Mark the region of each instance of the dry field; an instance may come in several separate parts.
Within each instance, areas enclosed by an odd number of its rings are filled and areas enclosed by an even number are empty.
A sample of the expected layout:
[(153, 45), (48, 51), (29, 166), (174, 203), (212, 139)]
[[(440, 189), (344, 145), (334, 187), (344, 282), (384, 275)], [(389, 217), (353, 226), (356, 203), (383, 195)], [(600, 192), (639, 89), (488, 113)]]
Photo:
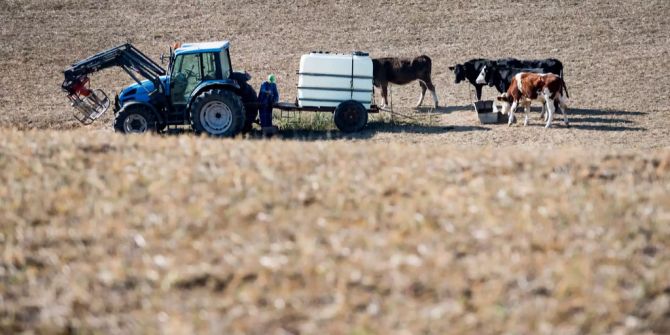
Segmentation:
[[(241, 334), (670, 334), (670, 90), (670, 3), (666, 1), (368, 1), (201, 1), (185, 2), (0, 0), (0, 246), (0, 333)], [(59, 87), (63, 69), (73, 61), (129, 40), (155, 59), (174, 41), (200, 41), (230, 39), (234, 66), (251, 72), (256, 87), (269, 72), (278, 74), (282, 99), (293, 100), (299, 56), (311, 50), (368, 51), (374, 56), (428, 54), (433, 60), (433, 74), (442, 106), (431, 124), (389, 124), (384, 116), (377, 117), (366, 130), (349, 138), (320, 127), (286, 132), (283, 140), (263, 140), (256, 137), (221, 140), (184, 135), (123, 137), (111, 132), (111, 114), (89, 127), (78, 126)], [(571, 128), (543, 129), (536, 118), (529, 127), (479, 126), (469, 106), (470, 90), (465, 84), (455, 85), (447, 66), (476, 57), (510, 57), (527, 58), (557, 57), (563, 61), (571, 96)], [(112, 94), (131, 81), (119, 70), (109, 70), (93, 78), (93, 85)], [(393, 88), (393, 102), (398, 109), (414, 104), (418, 95), (418, 85)]]

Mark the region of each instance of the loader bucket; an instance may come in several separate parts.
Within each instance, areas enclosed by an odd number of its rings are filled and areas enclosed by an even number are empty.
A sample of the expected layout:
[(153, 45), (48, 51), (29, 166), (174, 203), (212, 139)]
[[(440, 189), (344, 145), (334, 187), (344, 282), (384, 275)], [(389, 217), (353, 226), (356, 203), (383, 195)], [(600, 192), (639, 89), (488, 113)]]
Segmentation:
[(103, 114), (107, 111), (110, 106), (110, 101), (107, 95), (101, 89), (91, 90), (89, 95), (84, 97), (74, 94), (68, 96), (72, 104), (75, 109), (73, 113), (74, 117), (83, 124), (88, 125), (92, 123)]
[(73, 113), (74, 117), (83, 124), (88, 125), (92, 123), (103, 114), (107, 111), (110, 106), (110, 101), (107, 95), (102, 90), (98, 89), (93, 90), (87, 87), (89, 82), (88, 78), (85, 77), (76, 82), (67, 84), (68, 98), (75, 109)]

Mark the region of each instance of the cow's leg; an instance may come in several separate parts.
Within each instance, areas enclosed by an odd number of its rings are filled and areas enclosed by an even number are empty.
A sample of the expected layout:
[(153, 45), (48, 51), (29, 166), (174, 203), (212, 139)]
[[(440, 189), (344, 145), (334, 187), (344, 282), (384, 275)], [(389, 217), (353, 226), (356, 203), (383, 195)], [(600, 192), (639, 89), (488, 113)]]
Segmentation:
[(546, 103), (547, 109), (547, 119), (546, 123), (545, 128), (547, 128), (551, 127), (555, 110), (554, 101), (555, 100), (551, 99), (549, 90), (546, 87), (544, 90), (544, 98)]
[(476, 97), (479, 102), (481, 100), (482, 90), (483, 85), (474, 85), (475, 87), (476, 93)]
[(518, 106), (518, 102), (516, 99), (512, 104), (509, 111), (508, 124), (508, 126), (511, 126), (515, 117), (514, 115), (517, 107)]
[(438, 108), (438, 98), (436, 92), (436, 90), (429, 77), (425, 82), (426, 87), (430, 90), (434, 101), (434, 107), (437, 108)]
[(382, 83), (381, 86), (382, 105), (381, 107), (383, 108), (387, 106), (387, 101), (388, 87), (388, 83)]
[(423, 102), (427, 88), (426, 84), (421, 80), (419, 80), (421, 91), (420, 97), (416, 106), (417, 108), (420, 107)]
[(561, 96), (560, 96), (558, 101), (558, 105), (559, 105), (564, 118), (564, 122), (566, 127), (569, 127), (569, 121), (567, 115), (567, 105), (564, 98)]
[(525, 126), (527, 126), (528, 125), (530, 112), (531, 107), (530, 103), (526, 103), (524, 107), (525, 116), (524, 125)]

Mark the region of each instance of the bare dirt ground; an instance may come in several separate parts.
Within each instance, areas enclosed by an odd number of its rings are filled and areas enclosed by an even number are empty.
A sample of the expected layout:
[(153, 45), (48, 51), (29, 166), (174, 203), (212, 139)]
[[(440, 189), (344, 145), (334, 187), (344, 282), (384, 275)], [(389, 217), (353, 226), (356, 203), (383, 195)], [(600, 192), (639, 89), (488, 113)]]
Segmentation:
[[(666, 1), (530, 1), (493, 3), (488, 1), (288, 1), (276, 3), (257, 1), (140, 2), (100, 1), (0, 1), (0, 243), (0, 333), (128, 333), (377, 334), (394, 333), (461, 334), (670, 334), (670, 167), (669, 136), (670, 4)], [(432, 124), (390, 124), (379, 115), (364, 132), (348, 137), (319, 128), (286, 132), (284, 141), (251, 139), (215, 140), (187, 135), (126, 137), (110, 132), (112, 112), (88, 128), (75, 122), (60, 86), (63, 68), (74, 61), (129, 40), (156, 60), (173, 42), (230, 39), (234, 67), (251, 72), (256, 87), (269, 72), (277, 73), (284, 100), (294, 100), (299, 56), (314, 49), (342, 52), (365, 50), (376, 56), (428, 54), (433, 60), (433, 74), (442, 106)], [(476, 57), (560, 58), (571, 95), (571, 128), (544, 129), (536, 118), (529, 127), (480, 126), (470, 108), (470, 87), (455, 84), (447, 66)], [(94, 76), (92, 84), (112, 94), (131, 81), (118, 69)], [(419, 84), (393, 88), (393, 103), (401, 110), (416, 103)]]
[[(196, 41), (228, 39), (232, 42), (233, 65), (239, 69), (245, 69), (255, 76), (253, 83), (257, 86), (268, 73), (278, 73), (283, 99), (291, 101), (295, 98), (299, 55), (312, 50), (338, 51), (367, 50), (374, 56), (413, 56), (425, 53), (433, 58), (434, 78), (443, 107), (441, 121), (433, 127), (411, 130), (402, 136), (382, 129), (366, 139), (377, 141), (393, 141), (483, 144), (521, 144), (525, 143), (574, 144), (591, 146), (654, 147), (668, 145), (670, 82), (664, 74), (670, 67), (670, 5), (665, 1), (598, 2), (524, 1), (515, 3), (415, 1), (410, 2), (290, 1), (271, 5), (263, 1), (193, 3), (158, 1), (137, 6), (110, 1), (4, 1), (0, 5), (2, 19), (0, 61), (4, 74), (0, 78), (0, 124), (6, 127), (60, 129), (80, 127), (70, 116), (71, 111), (59, 87), (62, 80), (61, 72), (68, 64), (111, 46), (130, 41), (155, 59), (175, 41)], [(530, 128), (519, 131), (498, 126), (475, 127), (476, 118), (470, 107), (470, 88), (467, 84), (455, 85), (448, 66), (477, 57), (495, 58), (512, 56), (522, 58), (559, 57), (566, 67), (565, 76), (571, 92), (573, 128), (544, 131), (536, 119)], [(93, 84), (112, 94), (130, 82), (128, 77), (118, 69), (93, 78)], [(414, 106), (420, 90), (417, 84), (392, 89), (396, 107)], [(95, 124), (96, 128), (111, 129), (111, 112), (106, 118)], [(442, 125), (455, 126), (454, 130), (446, 132)], [(493, 89), (488, 89), (486, 96), (493, 97)]]

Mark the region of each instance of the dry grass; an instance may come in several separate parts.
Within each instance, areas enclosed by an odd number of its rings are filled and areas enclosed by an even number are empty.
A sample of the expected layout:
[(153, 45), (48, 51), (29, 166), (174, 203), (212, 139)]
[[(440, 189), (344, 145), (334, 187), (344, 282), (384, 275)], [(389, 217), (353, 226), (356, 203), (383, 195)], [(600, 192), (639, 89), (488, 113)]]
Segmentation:
[[(560, 1), (500, 3), (485, 1), (288, 1), (278, 4), (255, 1), (144, 2), (0, 0), (0, 164), (0, 333), (333, 334), (604, 334), (670, 334), (670, 122), (667, 117), (670, 81), (656, 74), (670, 71), (670, 7), (666, 1)], [(63, 67), (96, 51), (130, 40), (155, 59), (171, 42), (223, 39), (231, 39), (234, 65), (252, 72), (256, 87), (268, 72), (278, 73), (283, 100), (293, 100), (299, 55), (310, 50), (368, 50), (375, 56), (429, 54), (434, 62), (433, 76), (443, 105), (435, 122), (390, 124), (387, 116), (376, 116), (368, 129), (349, 137), (332, 131), (332, 122), (313, 116), (285, 126), (284, 141), (251, 139), (215, 140), (187, 135), (124, 137), (111, 133), (111, 114), (89, 128), (79, 129), (59, 88)], [(469, 87), (454, 84), (448, 65), (471, 58), (509, 56), (522, 58), (559, 57), (564, 63), (572, 100), (572, 128), (543, 129), (535, 119), (530, 127), (479, 126), (469, 108)], [(130, 82), (122, 72), (111, 70), (92, 79), (111, 94)], [(414, 104), (418, 87), (394, 87), (393, 102), (400, 107)], [(264, 22), (274, 22), (274, 30), (263, 29)], [(548, 34), (543, 27), (549, 22), (556, 27)]]
[(14, 141), (0, 146), (2, 243), (2, 326), (7, 333), (29, 328), (52, 333), (70, 329), (116, 333), (200, 333), (225, 329), (227, 333), (454, 333), (668, 333), (670, 306), (670, 210), (670, 151), (593, 153), (583, 149), (564, 149), (538, 154), (537, 148), (488, 149), (354, 142), (312, 143), (273, 141), (221, 141), (189, 137), (123, 137), (112, 134), (24, 132), (4, 131), (2, 135)]

